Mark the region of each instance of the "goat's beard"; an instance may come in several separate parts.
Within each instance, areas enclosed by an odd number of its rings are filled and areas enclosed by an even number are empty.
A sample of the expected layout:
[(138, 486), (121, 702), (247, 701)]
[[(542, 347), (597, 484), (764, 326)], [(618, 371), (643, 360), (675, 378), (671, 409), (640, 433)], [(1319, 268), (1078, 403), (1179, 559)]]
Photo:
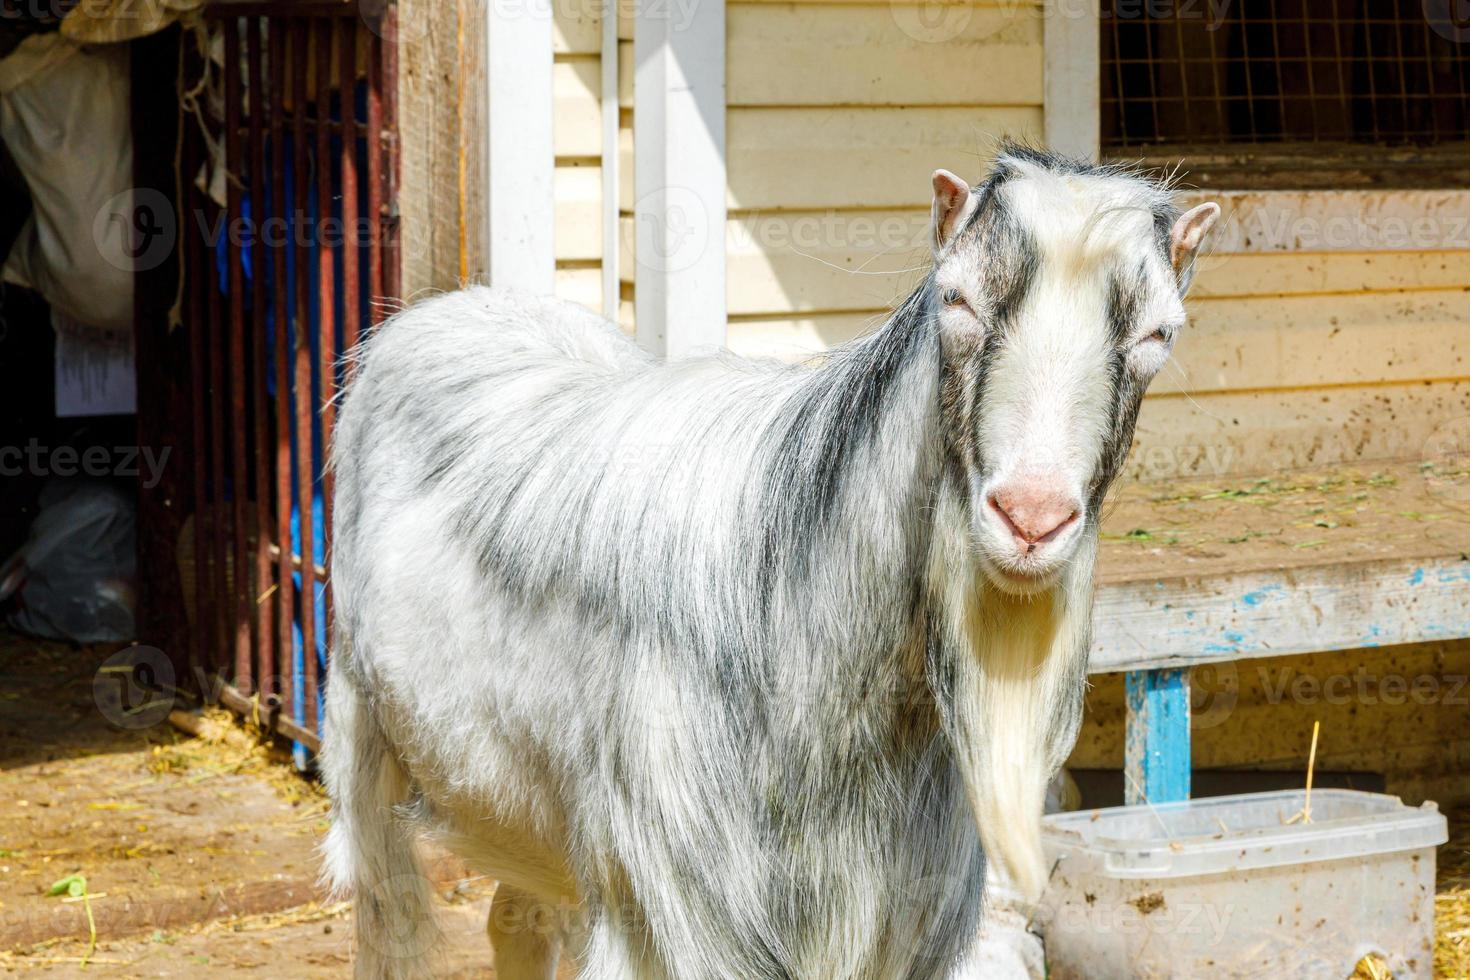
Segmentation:
[[(1026, 902), (1035, 903), (1048, 879), (1041, 839), (1041, 823), (1046, 787), (1071, 750), (1080, 723), (1089, 639), (1096, 540), (1091, 534), (1079, 543), (1078, 551), (1056, 587), (1033, 596), (1011, 596), (991, 586), (974, 562), (955, 552), (962, 539), (938, 542), (931, 582), (944, 584), (938, 597), (944, 611), (945, 644), (952, 658), (953, 683), (946, 724), (987, 859)], [(942, 512), (937, 527), (946, 527)]]

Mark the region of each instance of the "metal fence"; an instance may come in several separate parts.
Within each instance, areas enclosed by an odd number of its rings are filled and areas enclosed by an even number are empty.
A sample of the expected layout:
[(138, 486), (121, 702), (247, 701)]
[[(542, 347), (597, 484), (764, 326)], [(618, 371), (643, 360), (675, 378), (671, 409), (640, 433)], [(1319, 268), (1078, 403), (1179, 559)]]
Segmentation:
[(1146, 4), (1130, 0), (1111, 0), (1102, 4), (1101, 97), (1103, 147), (1114, 150), (1172, 145), (1218, 147), (1235, 145), (1340, 143), (1427, 146), (1463, 142), (1470, 127), (1470, 19), (1456, 18), (1459, 0), (1246, 0), (1220, 4), (1177, 0)]
[(179, 558), (190, 624), (190, 664), (216, 680), (216, 692), (225, 704), (257, 714), (298, 742), (300, 753), (316, 746), (329, 642), (331, 593), (325, 566), (330, 537), (331, 476), (323, 464), (334, 421), (333, 400), (346, 379), (342, 354), (385, 314), (378, 298), (397, 294), (395, 39), (392, 6), (376, 12), (348, 3), (222, 2), (208, 6), (208, 44), (192, 45), (186, 36), (180, 161), (181, 321), (189, 333), (191, 502)]

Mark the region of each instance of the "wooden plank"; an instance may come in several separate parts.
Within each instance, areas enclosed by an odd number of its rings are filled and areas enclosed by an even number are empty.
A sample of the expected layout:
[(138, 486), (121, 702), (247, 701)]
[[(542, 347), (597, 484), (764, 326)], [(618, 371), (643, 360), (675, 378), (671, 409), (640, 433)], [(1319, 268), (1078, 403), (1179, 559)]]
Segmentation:
[(487, 83), (484, 96), (488, 120), (486, 136), (486, 240), (488, 244), (488, 275), (491, 283), (550, 293), (554, 288), (554, 129), (559, 128), (561, 112), (554, 114), (554, 76), (571, 66), (553, 64), (551, 19), (534, 16), (491, 2), (486, 4)]
[(1198, 575), (1100, 586), (1096, 597), (1094, 639), (1088, 671), (1098, 673), (1161, 667), (1189, 667), (1207, 663), (1470, 637), (1470, 562), (1455, 554), (1429, 559), (1389, 559), (1377, 562), (1324, 564), (1281, 570), (1268, 569), (1218, 575), (1206, 565)]
[(1125, 804), (1161, 803), (1189, 799), (1191, 764), (1189, 678), (1186, 670), (1167, 669), (1130, 672), (1126, 677), (1127, 725), (1125, 747), (1124, 784)]
[(618, 45), (619, 67), (618, 100), (620, 108), (630, 111), (633, 107), (633, 85), (634, 75), (633, 44), (631, 39), (620, 39)]
[[(482, 227), (484, 212), (462, 213), (460, 203), (460, 161), (463, 148), (467, 173), (482, 181), (481, 129), (462, 146), (453, 81), (462, 70), (457, 5), (431, 0), (401, 0), (396, 9), (398, 69), (396, 73), (399, 173), (395, 203), (400, 217), (400, 294), (408, 298), (428, 289), (454, 289), (459, 283), (461, 222)], [(466, 35), (485, 33), (476, 22), (467, 22)], [(467, 91), (466, 96), (478, 104), (484, 101)], [(477, 226), (472, 236), (478, 240), (483, 232)]]
[(600, 261), (602, 254), (602, 168), (593, 166), (559, 165), (555, 171), (555, 248), (557, 261), (580, 260)]
[(973, 181), (981, 178), (990, 165), (1000, 136), (1039, 138), (1042, 115), (1037, 107), (943, 107), (905, 108), (875, 107), (871, 108), (731, 108), (727, 119), (729, 152), (729, 208), (742, 210), (849, 208), (853, 209), (928, 208), (932, 192), (930, 177), (936, 166), (946, 167)]
[(1151, 389), (1156, 394), (1187, 392), (1194, 393), (1461, 378), (1470, 376), (1470, 334), (1463, 325), (1470, 319), (1470, 293), (1457, 289), (1412, 293), (1282, 297), (1191, 301), (1191, 321), (1175, 349), (1172, 363), (1155, 379)]
[(574, 267), (559, 267), (556, 272), (556, 294), (558, 298), (581, 304), (597, 312), (601, 312), (602, 295), (601, 290), (601, 266), (594, 265), (588, 266), (578, 265)]
[(1042, 100), (1041, 18), (1037, 7), (999, 8), (949, 7), (935, 16), (929, 7), (832, 4), (781, 5), (736, 3), (729, 6), (728, 77), (730, 106), (773, 105), (1040, 105)]
[(1208, 199), (1220, 203), (1224, 214), (1211, 236), (1216, 252), (1270, 254), (1298, 252), (1353, 252), (1454, 250), (1470, 248), (1470, 190), (1313, 191), (1195, 191), (1182, 197), (1186, 206)]
[(1087, 159), (1097, 158), (1099, 150), (1100, 114), (1100, 23), (1096, 2), (1072, 6), (1055, 5), (1045, 20), (1045, 137), (1047, 145), (1056, 151)]
[(652, 352), (671, 357), (724, 343), (726, 278), (725, 260), (726, 184), (725, 0), (707, 0), (688, 9), (686, 19), (640, 15), (635, 22), (635, 151), (636, 321), (638, 342)]
[(1109, 585), (1252, 574), (1263, 568), (1283, 572), (1320, 566), (1396, 561), (1413, 562), (1470, 553), (1470, 463), (1452, 451), (1404, 460), (1381, 460), (1242, 478), (1123, 482), (1114, 492), (1106, 508), (1098, 567), (1099, 581)]
[(794, 362), (816, 356), (829, 348), (872, 332), (884, 323), (891, 313), (886, 308), (862, 312), (745, 318), (732, 318), (728, 328), (728, 346), (735, 353), (749, 357), (767, 357)]
[(1396, 291), (1427, 289), (1462, 288), (1470, 281), (1470, 248), (1462, 251), (1297, 253), (1292, 255), (1213, 252), (1199, 261), (1190, 299)]
[(731, 315), (771, 315), (791, 312), (869, 310), (895, 306), (914, 287), (930, 264), (928, 211), (797, 211), (742, 214), (731, 218), (727, 235), (730, 283)]
[(554, 147), (557, 158), (598, 158), (601, 153), (601, 84), (599, 59), (583, 59), (555, 62), (552, 71), (552, 84), (554, 95)]
[(1457, 382), (1411, 383), (1299, 390), (1149, 396), (1144, 404), (1126, 474), (1132, 477), (1157, 479), (1196, 476), (1226, 478), (1370, 460), (1419, 458), (1437, 431), (1451, 432), (1458, 421), (1470, 415), (1470, 383)]

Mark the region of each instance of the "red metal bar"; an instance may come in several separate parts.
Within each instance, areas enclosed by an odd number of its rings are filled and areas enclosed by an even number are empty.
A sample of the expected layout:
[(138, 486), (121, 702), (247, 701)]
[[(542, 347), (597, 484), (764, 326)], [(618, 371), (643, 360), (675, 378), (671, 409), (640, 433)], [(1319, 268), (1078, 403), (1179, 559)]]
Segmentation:
[[(214, 241), (207, 241), (204, 253), (203, 270), (206, 287), (207, 350), (209, 359), (209, 384), (208, 407), (210, 419), (210, 487), (208, 510), (210, 527), (212, 588), (214, 613), (213, 636), (208, 662), (212, 671), (219, 671), (226, 667), (232, 646), (229, 557), (228, 515), (226, 511), (226, 460), (229, 454), (229, 434), (225, 420), (228, 391), (226, 382), (225, 347), (227, 342), (226, 299), (221, 292)], [(200, 216), (212, 215), (215, 221), (201, 221), (200, 227), (216, 228), (220, 219), (228, 221), (228, 214), (218, 215), (214, 201), (206, 193), (200, 192)]]
[(383, 78), (382, 63), (384, 46), (380, 31), (372, 31), (369, 41), (368, 62), (368, 83), (366, 99), (367, 193), (367, 213), (369, 224), (368, 275), (369, 291), (373, 305), (371, 321), (375, 326), (384, 318), (383, 297), (383, 257), (382, 252), (387, 216), (384, 210), (382, 106)]
[[(320, 437), (324, 462), (335, 418), (337, 309), (335, 282), (336, 254), (342, 251), (332, 219), (334, 196), (332, 169), (334, 157), (331, 151), (331, 114), (333, 41), (336, 33), (334, 22), (323, 19), (314, 23), (317, 72), (316, 108), (318, 269), (318, 372), (320, 391), (319, 415)], [(323, 533), (323, 553), (330, 554), (330, 516), (332, 509), (333, 473), (324, 465), (321, 475), (324, 514)], [(318, 681), (316, 656), (306, 658), (306, 686), (309, 710), (315, 710)], [(322, 625), (330, 641), (330, 596), (324, 596), (327, 615)], [(329, 581), (323, 581), (324, 591), (329, 588)]]
[[(275, 452), (274, 456), (277, 560), (276, 571), (276, 620), (278, 657), (274, 669), (279, 680), (278, 690), (285, 705), (293, 704), (294, 681), (292, 663), (295, 592), (291, 559), (291, 505), (290, 398), (291, 382), (288, 366), (289, 346), (286, 253), (283, 240), (272, 244), (275, 393)], [(269, 23), (270, 65), (269, 99), (270, 113), (272, 194), (271, 213), (274, 228), (283, 236), (289, 236), (295, 227), (288, 219), (288, 204), (285, 191), (285, 133), (284, 104), (287, 75), (287, 42), (278, 20)]]
[(241, 245), (235, 236), (242, 211), (241, 179), (244, 171), (240, 137), (240, 120), (242, 98), (239, 21), (233, 17), (224, 21), (225, 75), (225, 153), (227, 206), (222, 233), (227, 269), (229, 331), (230, 489), (233, 541), (233, 592), (232, 599), (233, 683), (248, 694), (254, 691), (252, 655), (251, 557), (247, 542), (249, 510), (245, 423), (248, 417), (242, 255)]
[[(206, 326), (205, 301), (207, 266), (203, 260), (204, 245), (191, 218), (197, 205), (197, 192), (191, 182), (182, 182), (179, 204), (180, 213), (186, 216), (181, 222), (183, 247), (182, 276), (187, 299), (186, 324), (189, 339), (191, 420), (190, 429), (193, 489), (193, 607), (192, 638), (189, 662), (191, 673), (207, 669), (213, 618), (207, 543), (207, 503)], [(182, 140), (182, 173), (196, 173), (199, 165), (199, 139), (192, 127), (186, 127)]]
[(352, 351), (357, 344), (360, 324), (359, 273), (361, 237), (358, 233), (359, 213), (357, 191), (357, 130), (355, 92), (356, 88), (358, 23), (352, 20), (342, 20), (339, 53), (339, 87), (341, 102), (341, 132), (342, 144), (340, 188), (344, 221), (343, 252), (343, 303), (342, 314), (344, 351)]
[(268, 601), (272, 572), (270, 549), (270, 476), (266, 450), (270, 437), (267, 410), (266, 306), (268, 301), (265, 285), (266, 249), (261, 235), (265, 205), (265, 116), (267, 112), (264, 79), (264, 18), (251, 18), (248, 23), (250, 109), (249, 114), (252, 297), (252, 374), (255, 494), (254, 530), (255, 540), (255, 572), (250, 600), (255, 619), (256, 653), (256, 690), (263, 699), (273, 692), (275, 649), (272, 617), (273, 605)]
[[(314, 730), (316, 718), (316, 653), (315, 592), (312, 449), (313, 437), (312, 373), (308, 293), (313, 279), (309, 251), (303, 240), (310, 236), (297, 235), (297, 275), (295, 288), (296, 330), (294, 358), (295, 370), (295, 409), (297, 510), (301, 563), (299, 619), (303, 653), (305, 705), (301, 722)], [(296, 199), (295, 220), (304, 223), (308, 220), (310, 175), (306, 123), (307, 106), (307, 70), (311, 63), (311, 34), (307, 20), (292, 20), (291, 29), (293, 40), (293, 91), (292, 124)]]

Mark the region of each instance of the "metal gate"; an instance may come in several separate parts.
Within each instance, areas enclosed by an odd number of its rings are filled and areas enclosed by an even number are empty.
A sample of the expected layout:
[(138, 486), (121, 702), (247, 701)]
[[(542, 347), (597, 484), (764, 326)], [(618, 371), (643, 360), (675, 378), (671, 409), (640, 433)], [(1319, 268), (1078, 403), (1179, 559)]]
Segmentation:
[(225, 2), (207, 6), (206, 31), (183, 37), (179, 201), (182, 285), (177, 311), (189, 342), (191, 507), (178, 550), (191, 633), (189, 666), (210, 679), (211, 695), (296, 740), (299, 759), (317, 745), (329, 641), (331, 594), (326, 570), (333, 480), (323, 464), (334, 421), (333, 401), (347, 377), (342, 355), (386, 314), (380, 299), (398, 293), (394, 11), (341, 2)]

